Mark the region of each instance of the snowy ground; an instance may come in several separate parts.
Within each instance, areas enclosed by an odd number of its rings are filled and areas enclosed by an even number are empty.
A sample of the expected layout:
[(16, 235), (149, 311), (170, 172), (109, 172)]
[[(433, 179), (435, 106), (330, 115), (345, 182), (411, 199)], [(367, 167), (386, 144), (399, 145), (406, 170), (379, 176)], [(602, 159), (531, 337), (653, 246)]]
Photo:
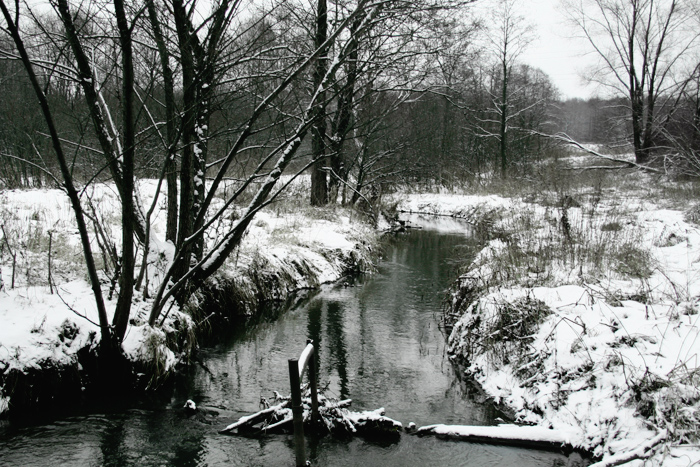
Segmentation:
[[(5, 235), (0, 232), (0, 270), (3, 284), (0, 297), (0, 372), (21, 371), (51, 365), (74, 365), (77, 360), (76, 352), (83, 347), (95, 344), (99, 336), (98, 318), (91, 290), (86, 278), (79, 240), (68, 199), (60, 190), (0, 191), (0, 212)], [(358, 219), (356, 214), (342, 209), (309, 209), (299, 193), (293, 193), (256, 216), (239, 250), (228, 262), (220, 277), (234, 277), (243, 288), (250, 279), (248, 274), (253, 268), (274, 273), (284, 272), (287, 279), (276, 292), (281, 299), (293, 289), (316, 286), (321, 283), (337, 280), (344, 272), (348, 260), (366, 257), (377, 238), (376, 230)], [(148, 361), (157, 357), (171, 369), (182, 356), (167, 348), (165, 335), (176, 326), (193, 327), (192, 319), (184, 313), (171, 312), (163, 328), (153, 329), (145, 323), (150, 302), (137, 293), (132, 312), (132, 321), (123, 345), (125, 352), (134, 360)], [(112, 187), (100, 184), (91, 195), (110, 237), (119, 245), (119, 214), (117, 197)], [(167, 262), (168, 244), (161, 243), (163, 255), (154, 254), (150, 261), (151, 287), (156, 287), (158, 272)], [(153, 229), (157, 238), (164, 238), (164, 211), (156, 210)], [(154, 182), (142, 180), (140, 190), (147, 200), (154, 192)], [(0, 414), (8, 408), (8, 395), (0, 386)], [(49, 232), (51, 234), (53, 291), (49, 286)], [(103, 276), (103, 291), (107, 298), (110, 286), (109, 277)], [(116, 303), (116, 295), (106, 303), (111, 314)], [(13, 256), (10, 249), (16, 258), (14, 288), (12, 284)], [(223, 223), (217, 229), (226, 230)]]
[(402, 194), (399, 210), (457, 216), (488, 224), (490, 235), (482, 250), (456, 286), (452, 313), (456, 322), (449, 341), (451, 355), (465, 367), (491, 397), (513, 410), (517, 422), (551, 429), (570, 444), (587, 449), (610, 465), (637, 457), (650, 459), (632, 460), (624, 465), (690, 466), (700, 464), (700, 228), (685, 220), (685, 213), (652, 196), (614, 190), (609, 193), (540, 196), (536, 201), (492, 196)]

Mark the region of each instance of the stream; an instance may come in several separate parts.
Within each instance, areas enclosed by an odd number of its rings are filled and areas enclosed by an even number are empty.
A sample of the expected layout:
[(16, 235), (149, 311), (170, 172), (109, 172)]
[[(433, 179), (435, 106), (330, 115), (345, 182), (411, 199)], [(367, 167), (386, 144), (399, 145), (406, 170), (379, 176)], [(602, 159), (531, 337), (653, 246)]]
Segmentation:
[[(445, 291), (456, 275), (457, 260), (475, 251), (467, 225), (450, 219), (410, 219), (423, 227), (399, 236), (385, 251), (377, 272), (301, 295), (293, 306), (285, 310), (272, 310), (207, 345), (200, 353), (203, 363), (193, 366), (167, 393), (140, 400), (106, 401), (38, 419), (0, 424), (0, 466), (24, 466), (66, 465), (75, 466), (294, 466), (292, 435), (266, 435), (250, 438), (218, 434), (219, 430), (240, 417), (259, 410), (261, 397), (271, 398), (274, 391), (289, 394), (287, 359), (298, 356), (309, 337), (317, 344), (320, 367), (319, 382), (329, 397), (353, 399), (352, 410), (362, 411), (385, 407), (387, 416), (405, 424), (413, 421), (419, 426), (435, 423), (493, 425), (500, 414), (467, 384), (458, 380), (446, 355), (445, 340), (439, 326)], [(402, 434), (399, 441), (376, 442), (359, 438), (346, 439), (307, 436), (307, 454), (316, 466), (564, 466), (571, 460), (557, 453), (451, 441)], [(181, 406), (190, 398), (203, 410), (197, 415), (188, 418)]]

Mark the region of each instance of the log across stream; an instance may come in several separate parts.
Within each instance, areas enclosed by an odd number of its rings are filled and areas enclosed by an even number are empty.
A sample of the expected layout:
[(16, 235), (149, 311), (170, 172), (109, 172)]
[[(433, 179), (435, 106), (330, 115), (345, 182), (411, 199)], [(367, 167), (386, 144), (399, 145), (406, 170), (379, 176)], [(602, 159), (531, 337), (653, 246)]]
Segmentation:
[[(466, 224), (443, 219), (440, 231), (430, 222), (401, 236), (387, 248), (377, 273), (309, 293), (288, 310), (275, 310), (213, 342), (201, 351), (202, 365), (193, 365), (189, 374), (179, 379), (172, 391), (146, 399), (109, 401), (21, 423), (0, 425), (0, 463), (4, 466), (76, 465), (192, 466), (197, 465), (255, 466), (287, 466), (295, 464), (291, 434), (262, 434), (250, 437), (221, 435), (218, 431), (246, 415), (260, 411), (262, 398), (272, 402), (275, 390), (289, 395), (287, 359), (297, 356), (308, 338), (318, 344), (319, 382), (325, 394), (338, 400), (352, 399), (352, 411), (384, 409), (387, 416), (404, 424), (495, 425), (503, 415), (457, 378), (444, 350), (444, 337), (439, 328), (442, 301), (458, 264), (474, 248)], [(575, 466), (575, 461), (558, 453), (484, 444), (447, 441), (431, 436), (403, 435), (381, 440), (352, 436), (307, 436), (307, 453), (313, 465), (334, 466), (464, 466)], [(181, 406), (191, 398), (200, 409), (192, 416)]]

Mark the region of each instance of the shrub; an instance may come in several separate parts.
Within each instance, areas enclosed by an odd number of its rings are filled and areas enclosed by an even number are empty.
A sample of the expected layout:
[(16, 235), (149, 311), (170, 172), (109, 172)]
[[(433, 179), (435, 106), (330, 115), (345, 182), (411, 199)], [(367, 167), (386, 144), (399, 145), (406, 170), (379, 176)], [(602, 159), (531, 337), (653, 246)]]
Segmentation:
[(485, 354), (493, 359), (492, 364), (497, 367), (503, 365), (512, 364), (516, 367), (521, 367), (525, 362), (530, 360), (531, 346), (539, 326), (552, 311), (545, 303), (529, 295), (510, 301), (500, 301), (492, 304), (484, 300), (476, 301), (468, 311), (470, 319), (459, 321), (463, 326), (455, 331), (462, 333), (458, 346), (463, 349), (468, 360), (472, 360), (477, 355)]

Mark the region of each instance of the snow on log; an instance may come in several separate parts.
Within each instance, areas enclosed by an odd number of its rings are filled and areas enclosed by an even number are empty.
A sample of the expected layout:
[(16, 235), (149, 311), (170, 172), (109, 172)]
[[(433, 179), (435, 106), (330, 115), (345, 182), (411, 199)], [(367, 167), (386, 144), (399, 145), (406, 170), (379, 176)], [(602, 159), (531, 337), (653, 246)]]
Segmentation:
[(403, 427), (401, 423), (397, 421), (384, 416), (385, 412), (385, 408), (380, 408), (373, 411), (353, 412), (343, 409), (345, 419), (352, 423), (356, 431), (363, 433), (380, 431), (389, 432), (400, 432)]
[(571, 446), (567, 437), (563, 434), (554, 430), (536, 426), (521, 426), (509, 424), (494, 426), (439, 425), (420, 426), (417, 431), (417, 435), (433, 435), (466, 441), (493, 444), (498, 444), (539, 449), (560, 449)]
[(270, 407), (250, 415), (242, 417), (237, 421), (220, 430), (220, 433), (228, 433), (238, 428), (245, 427), (250, 427), (268, 418), (273, 416), (284, 409), (289, 405), (289, 401), (285, 401), (281, 403)]
[(610, 456), (605, 458), (599, 462), (590, 465), (589, 467), (613, 467), (627, 463), (637, 459), (643, 459), (649, 457), (652, 453), (652, 448), (666, 439), (667, 435), (666, 430), (662, 430), (659, 434), (634, 450)]
[(308, 364), (309, 359), (314, 350), (313, 344), (309, 343), (302, 352), (298, 361), (299, 376), (301, 377)]
[[(373, 437), (397, 436), (402, 430), (402, 423), (384, 416), (385, 411), (383, 407), (372, 411), (356, 412), (348, 410), (351, 400), (335, 400), (319, 395), (319, 412), (321, 420), (313, 420), (310, 407), (311, 401), (309, 397), (302, 398), (302, 404), (304, 409), (303, 416), (304, 423), (313, 425), (317, 428), (321, 427), (331, 433), (346, 435), (359, 435)], [(220, 433), (234, 434), (271, 432), (283, 432), (291, 429), (292, 415), (290, 407), (290, 401), (285, 400), (278, 404), (241, 418), (220, 431)], [(285, 399), (276, 394), (276, 400)]]

